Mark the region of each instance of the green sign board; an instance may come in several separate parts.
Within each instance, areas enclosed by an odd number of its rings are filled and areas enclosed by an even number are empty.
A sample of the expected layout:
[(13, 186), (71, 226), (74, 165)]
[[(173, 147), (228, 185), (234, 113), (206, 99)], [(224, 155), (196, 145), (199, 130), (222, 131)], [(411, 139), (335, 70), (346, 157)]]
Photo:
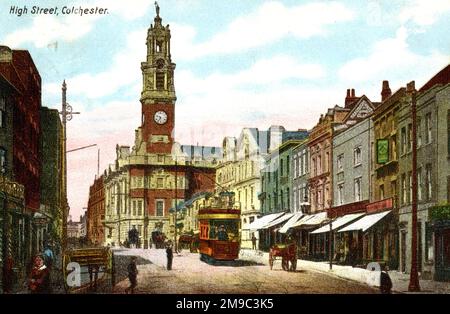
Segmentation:
[(386, 139), (380, 139), (378, 140), (377, 141), (377, 163), (380, 164), (384, 164), (388, 162), (389, 160), (389, 141)]

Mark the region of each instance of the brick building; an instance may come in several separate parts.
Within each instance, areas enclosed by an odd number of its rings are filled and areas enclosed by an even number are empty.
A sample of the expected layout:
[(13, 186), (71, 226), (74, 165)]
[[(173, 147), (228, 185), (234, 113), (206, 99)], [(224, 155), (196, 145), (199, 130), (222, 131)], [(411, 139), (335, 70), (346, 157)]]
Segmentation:
[(105, 197), (103, 180), (104, 176), (102, 175), (94, 180), (94, 184), (90, 186), (89, 193), (89, 198), (87, 210), (86, 215), (86, 234), (88, 243), (96, 245), (99, 245), (105, 242), (104, 226), (103, 222), (105, 218)]

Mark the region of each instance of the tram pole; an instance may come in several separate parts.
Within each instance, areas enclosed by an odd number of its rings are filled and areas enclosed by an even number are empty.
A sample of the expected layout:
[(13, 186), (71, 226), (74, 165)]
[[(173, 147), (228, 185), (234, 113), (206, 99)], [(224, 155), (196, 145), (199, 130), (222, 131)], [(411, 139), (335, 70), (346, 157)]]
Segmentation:
[(178, 175), (177, 168), (177, 156), (175, 156), (175, 204), (174, 223), (174, 248), (176, 253), (178, 252), (177, 233), (177, 211), (178, 207), (177, 198), (177, 179)]

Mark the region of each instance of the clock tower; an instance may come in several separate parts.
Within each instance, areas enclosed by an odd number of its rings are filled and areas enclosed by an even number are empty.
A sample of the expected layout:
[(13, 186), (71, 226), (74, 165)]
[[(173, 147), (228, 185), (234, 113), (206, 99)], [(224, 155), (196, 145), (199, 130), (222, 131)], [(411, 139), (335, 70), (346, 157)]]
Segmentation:
[(161, 18), (159, 15), (159, 6), (156, 4), (156, 16), (148, 31), (146, 44), (147, 46), (147, 53), (146, 62), (142, 62), (141, 66), (143, 81), (143, 87), (140, 100), (142, 105), (142, 135), (147, 147), (147, 152), (151, 154), (170, 154), (172, 150), (172, 146), (174, 141), (173, 136), (175, 117), (175, 107), (176, 97), (174, 85), (174, 72), (176, 65), (172, 63), (170, 49), (170, 34), (169, 25), (163, 27)]

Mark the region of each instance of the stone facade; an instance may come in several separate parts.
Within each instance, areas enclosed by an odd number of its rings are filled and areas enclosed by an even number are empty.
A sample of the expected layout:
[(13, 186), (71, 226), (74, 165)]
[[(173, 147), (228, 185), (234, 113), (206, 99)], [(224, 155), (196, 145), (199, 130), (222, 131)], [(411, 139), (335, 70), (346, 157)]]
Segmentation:
[(308, 141), (310, 172), (310, 176), (309, 180), (311, 211), (312, 213), (319, 212), (331, 207), (333, 203), (332, 178), (333, 165), (332, 160), (333, 153), (332, 149), (333, 127), (343, 121), (350, 109), (337, 106), (330, 109), (325, 115), (321, 115), (319, 122), (315, 125), (310, 134)]
[(335, 134), (332, 141), (333, 145), (332, 149), (333, 155), (333, 206), (339, 206), (365, 200), (369, 200), (370, 189), (371, 185), (370, 169), (372, 162), (371, 142), (373, 141), (373, 125), (370, 117), (374, 110), (375, 106), (367, 97), (363, 96), (358, 100), (353, 109), (339, 126), (334, 129)]
[[(450, 66), (439, 73), (420, 89), (417, 95), (417, 165), (418, 199), (418, 268), (424, 278), (432, 278), (435, 272), (435, 246), (429, 213), (430, 207), (449, 202), (450, 160), (449, 126), (450, 122), (450, 85), (448, 80), (448, 74), (450, 70)], [(412, 139), (411, 98), (400, 106), (398, 127), (399, 133), (399, 189), (400, 263), (400, 271), (410, 272), (411, 262), (411, 219), (412, 185), (411, 181), (412, 161)], [(436, 81), (436, 77), (446, 72), (447, 79)]]
[(241, 245), (245, 248), (251, 248), (252, 245), (251, 241), (252, 235), (248, 227), (261, 213), (260, 203), (258, 196), (261, 192), (261, 170), (264, 165), (264, 157), (268, 154), (270, 147), (281, 143), (283, 127), (278, 126), (273, 126), (266, 131), (261, 131), (256, 128), (244, 128), (241, 133), (238, 139), (227, 137), (223, 140), (223, 157), (216, 171), (217, 189), (230, 191), (235, 193), (235, 197), (236, 203), (240, 204), (241, 212)]
[(292, 153), (291, 172), (293, 176), (291, 199), (292, 199), (292, 208), (293, 212), (299, 212), (308, 213), (310, 209), (309, 204), (309, 188), (308, 184), (309, 176), (309, 152), (308, 148), (307, 141), (305, 141), (293, 148)]

